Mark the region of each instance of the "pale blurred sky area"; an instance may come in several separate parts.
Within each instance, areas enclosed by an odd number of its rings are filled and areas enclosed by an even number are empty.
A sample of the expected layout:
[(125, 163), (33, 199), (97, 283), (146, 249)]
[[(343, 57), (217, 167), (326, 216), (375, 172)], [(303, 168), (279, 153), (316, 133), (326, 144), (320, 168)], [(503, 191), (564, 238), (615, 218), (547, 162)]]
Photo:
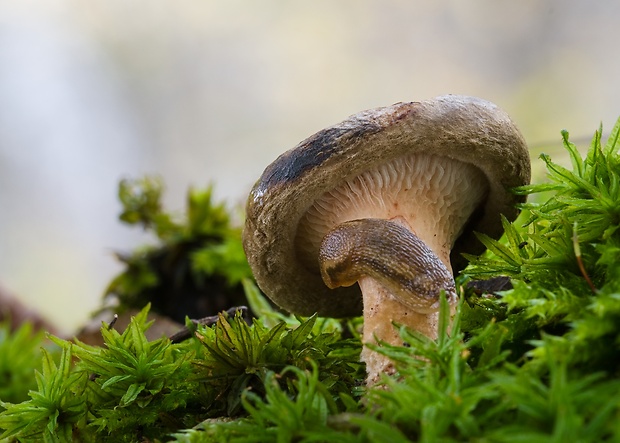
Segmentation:
[(619, 2), (615, 0), (439, 0), (435, 1), (323, 0), (305, 1), (241, 0), (0, 0), (0, 285), (41, 311), (66, 331), (78, 327), (98, 305), (107, 282), (121, 270), (111, 252), (127, 251), (152, 239), (118, 222), (117, 184), (120, 179), (158, 173), (167, 183), (166, 205), (181, 212), (187, 187), (215, 184), (216, 197), (241, 207), (252, 184), (274, 158), (311, 134), (363, 109), (454, 93), (479, 96), (497, 103), (511, 115), (532, 147), (534, 163), (540, 172), (537, 154), (544, 151), (558, 152), (560, 130), (567, 128), (584, 146), (602, 121), (607, 132), (620, 114)]

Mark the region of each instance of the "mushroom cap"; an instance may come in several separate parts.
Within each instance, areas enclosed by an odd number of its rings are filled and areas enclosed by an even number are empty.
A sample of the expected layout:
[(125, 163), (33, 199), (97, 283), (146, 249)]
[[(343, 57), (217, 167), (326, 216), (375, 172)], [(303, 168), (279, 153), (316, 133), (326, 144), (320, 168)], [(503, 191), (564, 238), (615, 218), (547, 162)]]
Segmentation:
[(355, 177), (376, 165), (413, 153), (429, 153), (472, 164), (485, 174), (489, 184), (487, 198), (475, 212), (452, 248), (451, 265), (456, 272), (467, 264), (460, 253), (481, 253), (485, 248), (475, 236), (474, 230), (498, 239), (502, 232), (500, 213), (512, 221), (519, 214), (515, 205), (525, 199), (510, 192), (510, 188), (528, 184), (530, 179), (530, 161), (527, 146), (519, 131), (506, 113), (490, 102), (474, 97), (448, 95), (421, 102), (398, 103), (391, 106), (362, 111), (333, 126), (320, 131), (283, 154), (267, 167), (248, 197), (243, 243), (248, 260), (260, 288), (279, 306), (291, 312), (303, 315), (317, 313), (323, 316), (342, 317), (360, 315), (362, 311), (362, 298), (358, 285), (329, 289), (324, 283), (319, 272), (308, 269), (299, 259), (295, 244), (297, 228), (301, 219), (317, 198), (349, 178)]

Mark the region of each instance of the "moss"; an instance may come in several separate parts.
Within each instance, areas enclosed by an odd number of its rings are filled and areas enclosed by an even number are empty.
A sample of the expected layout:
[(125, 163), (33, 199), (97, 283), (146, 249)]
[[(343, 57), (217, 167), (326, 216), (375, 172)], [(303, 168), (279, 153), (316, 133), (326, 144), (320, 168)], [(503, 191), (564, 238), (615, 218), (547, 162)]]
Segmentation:
[(230, 215), (224, 204), (213, 203), (211, 186), (203, 190), (190, 189), (187, 195), (185, 216), (181, 218), (173, 216), (164, 210), (162, 204), (163, 184), (156, 178), (147, 177), (137, 180), (120, 182), (119, 197), (123, 206), (119, 219), (123, 222), (141, 227), (155, 236), (157, 242), (147, 247), (140, 248), (130, 254), (117, 254), (118, 259), (126, 266), (125, 270), (111, 281), (105, 295), (116, 297), (120, 305), (117, 310), (132, 308), (140, 310), (149, 302), (154, 312), (164, 315), (182, 324), (186, 316), (200, 318), (214, 315), (231, 307), (245, 304), (245, 297), (241, 281), (251, 275), (240, 241), (240, 229), (232, 225)]

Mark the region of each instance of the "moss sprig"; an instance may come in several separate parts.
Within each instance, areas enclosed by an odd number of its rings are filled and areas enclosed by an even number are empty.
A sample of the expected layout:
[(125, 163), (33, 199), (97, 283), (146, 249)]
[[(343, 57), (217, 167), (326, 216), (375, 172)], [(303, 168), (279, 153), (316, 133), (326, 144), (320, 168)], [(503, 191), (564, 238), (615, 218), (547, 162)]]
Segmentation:
[(298, 326), (291, 328), (283, 321), (270, 328), (263, 325), (258, 319), (250, 326), (240, 316), (228, 319), (222, 316), (214, 328), (202, 328), (197, 331), (197, 336), (205, 351), (195, 363), (200, 368), (198, 379), (205, 383), (209, 398), (217, 404), (217, 399), (224, 403), (222, 407), (229, 417), (240, 413), (242, 394), (249, 389), (256, 395), (263, 393), (270, 373), (274, 371), (285, 384), (285, 369), (290, 366), (308, 370), (313, 364), (320, 368), (320, 380), (332, 393), (345, 392), (350, 394), (351, 388), (364, 377), (363, 367), (359, 362), (360, 344), (358, 340), (343, 340), (339, 331), (326, 331), (318, 325), (316, 316), (301, 320)]
[(29, 400), (15, 404), (0, 402), (5, 411), (0, 414), (0, 429), (5, 429), (0, 438), (17, 437), (23, 441), (72, 442), (79, 424), (84, 422), (87, 412), (85, 399), (80, 395), (86, 380), (85, 374), (72, 371), (72, 355), (70, 347), (64, 347), (57, 364), (52, 353), (45, 349), (41, 350), (43, 355), (41, 370), (35, 372), (35, 377), (37, 388), (29, 392)]
[(106, 295), (118, 299), (117, 311), (131, 308), (139, 310), (150, 302), (154, 311), (183, 324), (185, 316), (200, 318), (214, 315), (231, 307), (246, 304), (241, 281), (252, 276), (241, 245), (241, 229), (233, 223), (230, 213), (224, 203), (216, 203), (213, 198), (213, 189), (210, 185), (204, 189), (191, 189), (187, 192), (185, 216), (176, 216), (165, 210), (162, 201), (164, 186), (160, 179), (153, 177), (146, 177), (135, 180), (122, 180), (119, 186), (119, 199), (123, 206), (119, 219), (129, 225), (142, 227), (145, 231), (153, 233), (156, 239), (155, 244), (140, 248), (129, 254), (120, 253), (116, 256), (127, 268), (113, 279), (106, 290)]

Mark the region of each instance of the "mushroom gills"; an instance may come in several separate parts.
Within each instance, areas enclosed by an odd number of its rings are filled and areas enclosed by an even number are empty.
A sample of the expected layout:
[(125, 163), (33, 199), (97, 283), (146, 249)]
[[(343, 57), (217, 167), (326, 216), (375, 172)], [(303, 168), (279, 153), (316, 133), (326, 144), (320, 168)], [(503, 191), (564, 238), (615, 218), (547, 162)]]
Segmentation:
[(408, 308), (420, 314), (429, 314), (437, 311), (439, 307), (439, 295), (443, 289), (450, 303), (456, 302), (456, 293), (452, 273), (422, 240), (398, 222), (381, 219), (362, 219), (345, 222), (337, 226), (326, 235), (321, 245), (319, 255), (319, 266), (324, 283), (332, 289), (341, 286), (349, 286), (356, 283), (363, 277), (370, 277), (385, 287), (391, 295)]
[(391, 160), (346, 180), (339, 186), (325, 193), (317, 199), (300, 220), (296, 241), (297, 255), (306, 268), (313, 272), (318, 272), (316, 261), (308, 261), (307, 257), (317, 257), (322, 240), (330, 230), (346, 221), (367, 218), (389, 219), (402, 218), (415, 234), (451, 269), (449, 256), (451, 248), (466, 222), (488, 193), (489, 185), (485, 174), (474, 165), (436, 155), (416, 153)]

